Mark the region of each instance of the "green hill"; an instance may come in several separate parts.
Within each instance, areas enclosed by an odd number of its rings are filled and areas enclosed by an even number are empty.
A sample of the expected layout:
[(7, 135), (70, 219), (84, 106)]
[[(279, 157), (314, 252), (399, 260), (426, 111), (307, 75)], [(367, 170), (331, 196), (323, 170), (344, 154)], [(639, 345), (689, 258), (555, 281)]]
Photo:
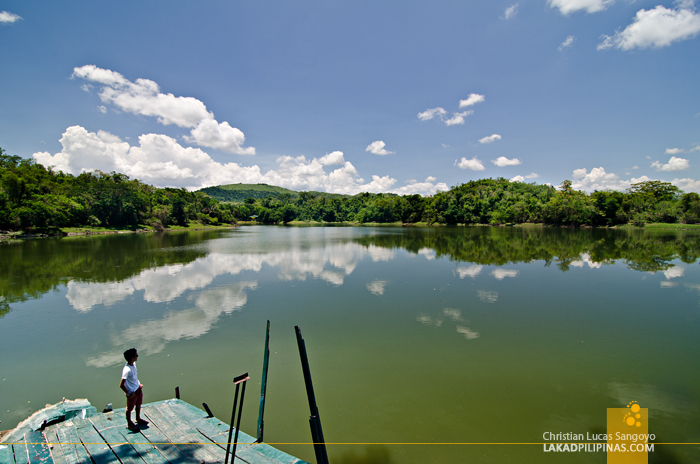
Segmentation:
[[(208, 187), (198, 190), (217, 200), (225, 202), (243, 202), (246, 198), (251, 197), (255, 199), (260, 199), (269, 197), (273, 198), (277, 198), (282, 195), (288, 195), (292, 198), (299, 198), (299, 192), (280, 187), (264, 184), (242, 184), (231, 184)], [(315, 197), (336, 198), (348, 197), (348, 195), (312, 191), (308, 193)]]

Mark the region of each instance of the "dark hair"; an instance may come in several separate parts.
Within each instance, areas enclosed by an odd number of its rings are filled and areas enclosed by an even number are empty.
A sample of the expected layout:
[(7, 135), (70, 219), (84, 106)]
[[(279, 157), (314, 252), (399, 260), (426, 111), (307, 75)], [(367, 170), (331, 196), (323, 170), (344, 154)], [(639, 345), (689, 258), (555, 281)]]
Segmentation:
[(124, 357), (127, 362), (130, 362), (132, 358), (136, 355), (137, 351), (136, 348), (130, 348), (123, 353)]

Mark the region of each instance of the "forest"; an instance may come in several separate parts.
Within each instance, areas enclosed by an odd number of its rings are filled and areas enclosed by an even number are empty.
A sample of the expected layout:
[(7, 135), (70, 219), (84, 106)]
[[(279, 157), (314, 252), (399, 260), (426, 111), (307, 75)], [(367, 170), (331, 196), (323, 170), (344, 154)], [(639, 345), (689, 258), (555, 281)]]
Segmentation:
[(74, 227), (99, 227), (116, 228), (146, 226), (158, 230), (174, 226), (234, 224), (240, 221), (253, 221), (265, 224), (285, 224), (293, 222), (439, 224), (451, 225), (464, 224), (505, 225), (529, 223), (565, 226), (616, 226), (628, 224), (639, 226), (649, 223), (669, 223), (692, 224), (700, 223), (700, 195), (693, 192), (685, 193), (669, 182), (650, 181), (633, 184), (625, 192), (608, 190), (589, 193), (572, 189), (572, 181), (566, 180), (557, 188), (533, 183), (512, 182), (503, 178), (473, 180), (432, 196), (361, 193), (353, 196), (332, 196), (311, 192), (262, 197), (249, 196), (242, 202), (221, 202), (200, 191), (190, 192), (185, 189), (157, 188), (116, 172), (86, 172), (76, 176), (47, 168), (29, 159), (9, 155), (0, 148), (0, 230), (29, 232), (44, 229)]

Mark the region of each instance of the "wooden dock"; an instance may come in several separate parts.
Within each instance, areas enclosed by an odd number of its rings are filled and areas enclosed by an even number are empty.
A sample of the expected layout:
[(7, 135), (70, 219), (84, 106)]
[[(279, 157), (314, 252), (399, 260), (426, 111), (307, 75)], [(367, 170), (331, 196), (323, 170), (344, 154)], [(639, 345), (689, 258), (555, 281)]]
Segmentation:
[[(17, 464), (133, 464), (224, 463), (228, 438), (229, 426), (222, 421), (179, 399), (173, 399), (143, 405), (142, 416), (151, 423), (134, 432), (127, 430), (124, 408), (107, 413), (97, 413), (92, 409), (72, 417), (64, 414), (62, 421), (45, 427), (43, 431), (32, 428), (5, 437), (4, 443), (0, 443), (0, 463)], [(308, 464), (264, 443), (255, 443), (256, 438), (239, 431), (235, 462), (251, 464)]]

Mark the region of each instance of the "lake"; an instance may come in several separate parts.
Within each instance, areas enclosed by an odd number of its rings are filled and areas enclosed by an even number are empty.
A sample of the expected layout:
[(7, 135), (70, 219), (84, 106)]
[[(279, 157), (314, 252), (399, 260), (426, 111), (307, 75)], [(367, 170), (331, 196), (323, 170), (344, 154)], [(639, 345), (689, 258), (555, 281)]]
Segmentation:
[[(606, 408), (624, 407), (633, 400), (649, 410), (649, 429), (659, 443), (700, 442), (700, 375), (697, 358), (700, 346), (700, 233), (691, 231), (613, 230), (507, 227), (440, 227), (434, 228), (245, 226), (230, 230), (117, 235), (34, 240), (0, 245), (0, 352), (0, 428), (9, 429), (44, 405), (66, 398), (87, 398), (100, 410), (108, 403), (124, 408), (124, 397), (118, 386), (125, 348), (136, 347), (141, 354), (137, 366), (147, 402), (172, 398), (178, 385), (183, 400), (198, 406), (205, 401), (219, 419), (229, 420), (233, 397), (232, 377), (250, 372), (241, 429), (255, 435), (266, 324), (270, 320), (270, 360), (265, 421), (265, 441), (304, 460), (315, 463), (308, 422), (309, 411), (293, 326), (299, 325), (306, 343), (325, 439), (332, 464), (349, 463), (559, 462), (604, 463), (603, 453), (543, 453), (543, 445), (470, 443), (543, 443), (543, 433), (606, 433)], [(698, 445), (657, 445), (648, 462), (690, 463), (700, 461)]]

